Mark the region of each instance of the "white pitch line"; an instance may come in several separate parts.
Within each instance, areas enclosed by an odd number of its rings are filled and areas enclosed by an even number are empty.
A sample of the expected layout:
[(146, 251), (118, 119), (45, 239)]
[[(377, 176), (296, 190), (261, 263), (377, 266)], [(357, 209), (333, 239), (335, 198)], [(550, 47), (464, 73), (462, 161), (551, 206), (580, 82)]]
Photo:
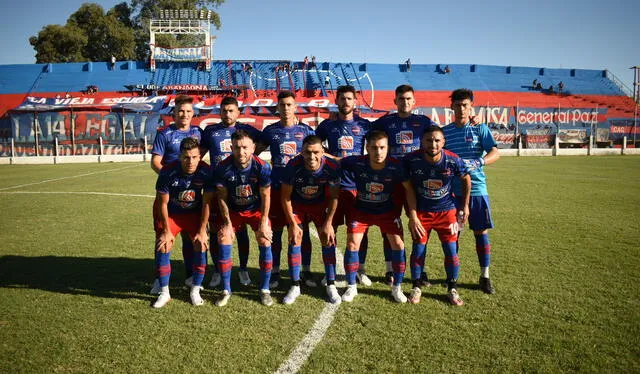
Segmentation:
[[(297, 373), (309, 357), (317, 345), (323, 338), (325, 334), (332, 322), (335, 314), (339, 308), (340, 304), (336, 305), (327, 302), (310, 331), (306, 334), (289, 356), (285, 362), (277, 369), (276, 374)], [(344, 275), (344, 268), (342, 254), (336, 247), (336, 275)], [(312, 226), (309, 231), (318, 239), (318, 233)]]
[(113, 169), (82, 174), (71, 176), (57, 178), (45, 180), (37, 182), (23, 184), (0, 188), (0, 191), (4, 191), (6, 190), (24, 187), (41, 184), (51, 182), (67, 179), (78, 178), (80, 177), (92, 175), (104, 173), (123, 170), (139, 166), (141, 165), (132, 165), (134, 166), (129, 166), (121, 168)]
[(5, 191), (0, 191), (0, 194), (60, 194), (83, 195), (96, 195), (113, 196), (134, 197), (138, 197), (155, 198), (155, 195), (134, 194), (114, 193), (104, 192), (82, 191)]

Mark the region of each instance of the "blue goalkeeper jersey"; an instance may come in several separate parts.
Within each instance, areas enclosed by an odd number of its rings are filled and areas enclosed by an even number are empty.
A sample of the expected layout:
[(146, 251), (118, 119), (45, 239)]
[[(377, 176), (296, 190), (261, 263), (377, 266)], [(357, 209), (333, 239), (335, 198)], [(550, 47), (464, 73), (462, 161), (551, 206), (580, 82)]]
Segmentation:
[[(443, 127), (445, 138), (445, 148), (450, 151), (456, 154), (463, 159), (474, 159), (481, 158), (493, 148), (498, 146), (492, 135), (490, 130), (486, 124), (473, 125), (467, 124), (458, 128), (454, 122)], [(486, 177), (483, 166), (469, 172), (472, 181), (471, 196), (477, 196), (488, 195), (486, 183)], [(453, 190), (456, 195), (461, 195), (461, 185), (459, 180), (453, 180)]]

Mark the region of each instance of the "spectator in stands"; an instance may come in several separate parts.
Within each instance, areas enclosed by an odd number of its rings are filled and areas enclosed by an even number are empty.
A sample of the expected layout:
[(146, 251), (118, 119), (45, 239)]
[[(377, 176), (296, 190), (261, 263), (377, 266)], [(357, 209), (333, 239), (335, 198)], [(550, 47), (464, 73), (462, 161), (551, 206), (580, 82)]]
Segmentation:
[(537, 82), (536, 87), (535, 85), (536, 90), (542, 90), (542, 86), (541, 82)]
[(305, 56), (303, 61), (304, 63), (303, 67), (306, 69), (309, 62), (308, 56)]
[(550, 85), (548, 89), (548, 90), (550, 93), (554, 93), (554, 89), (553, 85)]
[(71, 99), (71, 94), (70, 96), (69, 92), (66, 92), (65, 94), (65, 98), (69, 99), (70, 97)]
[(561, 80), (558, 85), (558, 89), (559, 93), (562, 93), (564, 89), (564, 84)]
[(60, 99), (61, 97), (62, 96), (58, 93), (56, 96), (56, 99)]
[(286, 62), (283, 66), (283, 70), (286, 72), (289, 72), (290, 69), (290, 65), (287, 63)]
[(406, 70), (408, 72), (412, 71), (411, 70), (411, 61), (409, 57), (405, 62)]
[(252, 66), (249, 62), (248, 64), (247, 62), (246, 67), (247, 65), (246, 70), (249, 75), (251, 75), (253, 70)]
[(316, 68), (316, 57), (312, 55), (310, 68)]
[(330, 86), (330, 79), (329, 75), (326, 75), (324, 81), (325, 88), (328, 89)]
[(537, 89), (537, 79), (534, 79), (532, 85), (532, 86), (534, 90)]
[(447, 64), (444, 69), (444, 73), (447, 74), (451, 73), (451, 69)]
[(116, 58), (113, 54), (111, 57), (111, 70), (115, 70), (116, 62)]

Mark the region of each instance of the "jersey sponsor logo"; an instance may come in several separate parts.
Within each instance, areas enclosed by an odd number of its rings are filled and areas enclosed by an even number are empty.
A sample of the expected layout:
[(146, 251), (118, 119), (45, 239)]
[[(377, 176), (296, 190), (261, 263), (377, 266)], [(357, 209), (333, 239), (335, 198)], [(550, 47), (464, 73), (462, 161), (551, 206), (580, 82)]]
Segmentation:
[(380, 183), (379, 183), (371, 182), (373, 183), (368, 183), (366, 184), (366, 188), (367, 192), (374, 193), (379, 193), (383, 191), (384, 189), (384, 185)]
[(423, 182), (424, 187), (425, 187), (429, 189), (441, 189), (443, 185), (443, 184), (442, 180), (436, 179), (429, 179)]
[(230, 139), (225, 139), (219, 143), (220, 151), (222, 152), (229, 153), (232, 151), (231, 148), (231, 143), (232, 143)]
[(397, 144), (408, 145), (413, 144), (414, 139), (413, 138), (413, 132), (411, 131), (401, 131), (396, 134), (396, 142)]
[(338, 148), (341, 150), (352, 150), (354, 146), (354, 140), (352, 136), (342, 136), (338, 138)]
[(304, 133), (300, 132), (296, 132), (295, 134), (294, 132), (294, 137), (298, 140), (302, 140), (304, 137)]
[(306, 186), (301, 189), (303, 194), (306, 196), (313, 196), (317, 194), (319, 190), (319, 186)]
[(253, 195), (251, 185), (245, 184), (244, 185), (240, 185), (235, 187), (235, 193), (237, 197), (243, 197), (245, 198)]
[(296, 142), (292, 142), (290, 141), (288, 142), (284, 142), (280, 144), (280, 153), (284, 155), (295, 155), (298, 153), (297, 150), (297, 146)]
[(351, 130), (354, 135), (359, 135), (361, 131), (361, 130), (360, 126), (355, 126), (355, 125), (351, 127)]

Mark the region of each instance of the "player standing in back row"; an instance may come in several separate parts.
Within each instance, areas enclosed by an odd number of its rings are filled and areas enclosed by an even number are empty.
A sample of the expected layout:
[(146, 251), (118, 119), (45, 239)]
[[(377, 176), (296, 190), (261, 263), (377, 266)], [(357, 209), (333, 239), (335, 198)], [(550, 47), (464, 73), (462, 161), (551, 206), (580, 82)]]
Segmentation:
[[(495, 290), (489, 277), (489, 271), (491, 248), (487, 230), (493, 228), (489, 199), (484, 170), (484, 166), (496, 162), (500, 157), (497, 145), (487, 125), (483, 124), (475, 125), (470, 124), (473, 107), (473, 91), (466, 89), (457, 89), (451, 93), (451, 108), (454, 112), (455, 121), (443, 128), (446, 141), (446, 148), (462, 158), (470, 173), (472, 182), (470, 203), (469, 226), (474, 233), (476, 244), (476, 249), (481, 269), (481, 274), (479, 282), (481, 290), (488, 294), (494, 294)], [(454, 180), (453, 190), (458, 198), (458, 210), (461, 206), (461, 185)]]
[[(386, 132), (389, 138), (389, 155), (400, 159), (406, 155), (420, 148), (420, 143), (421, 137), (427, 127), (435, 124), (428, 116), (411, 113), (416, 103), (414, 95), (414, 90), (412, 86), (404, 84), (396, 87), (394, 102), (397, 108), (397, 112), (386, 115), (380, 118), (373, 123), (372, 128)], [(386, 265), (386, 276), (387, 283), (393, 283), (391, 257), (391, 249), (388, 242), (385, 237), (384, 244), (384, 253)], [(401, 211), (405, 199), (401, 188), (394, 201), (396, 208)], [(421, 284), (426, 286), (430, 285), (426, 272), (421, 273)]]

